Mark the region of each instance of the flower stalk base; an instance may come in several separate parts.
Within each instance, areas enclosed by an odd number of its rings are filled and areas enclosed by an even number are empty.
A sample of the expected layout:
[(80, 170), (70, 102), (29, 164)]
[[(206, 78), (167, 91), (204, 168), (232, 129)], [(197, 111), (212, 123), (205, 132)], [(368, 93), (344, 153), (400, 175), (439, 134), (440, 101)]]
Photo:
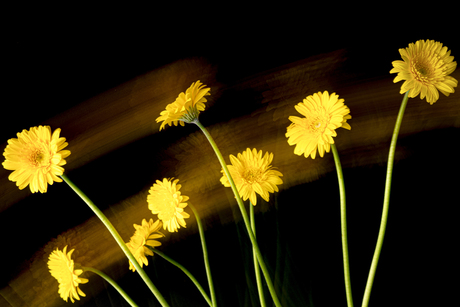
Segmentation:
[(193, 212), (196, 218), (197, 224), (199, 231), (202, 246), (206, 272), (209, 286), (211, 295), (212, 304), (211, 306), (215, 307), (217, 306), (215, 293), (214, 288), (209, 261), (208, 252), (205, 239), (203, 226), (201, 220), (201, 219), (197, 211), (194, 206), (190, 203), (189, 204), (189, 205)]
[(340, 197), (341, 226), (342, 248), (343, 258), (344, 272), (345, 286), (347, 299), (347, 303), (348, 307), (353, 307), (353, 303), (351, 285), (349, 263), (349, 261), (347, 231), (346, 206), (346, 199), (344, 181), (342, 169), (340, 160), (337, 149), (335, 144), (331, 144), (331, 148), (333, 153), (338, 178)]
[(120, 294), (130, 305), (134, 307), (139, 307), (114, 280), (104, 273), (103, 272), (93, 268), (87, 267), (82, 267), (83, 271), (89, 271), (94, 273), (100, 276), (116, 289)]
[(404, 96), (400, 107), (391, 141), (389, 152), (385, 187), (383, 208), (378, 238), (366, 286), (362, 304), (362, 307), (367, 307), (369, 302), (371, 292), (374, 279), (384, 239), (388, 216), (390, 194), (395, 152), (397, 140), (406, 106), (408, 101), (409, 91), (407, 91)]
[(153, 252), (169, 262), (177, 267), (185, 273), (195, 285), (200, 292), (203, 296), (207, 303), (212, 307), (212, 303), (211, 300), (203, 288), (192, 274), (183, 266), (159, 250), (149, 246), (148, 248)]

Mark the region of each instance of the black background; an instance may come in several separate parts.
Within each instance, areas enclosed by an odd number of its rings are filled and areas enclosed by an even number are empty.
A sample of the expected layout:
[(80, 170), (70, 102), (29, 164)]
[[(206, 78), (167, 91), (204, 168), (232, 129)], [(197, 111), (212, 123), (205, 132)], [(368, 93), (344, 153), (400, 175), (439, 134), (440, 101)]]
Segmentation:
[[(42, 124), (88, 99), (177, 60), (197, 57), (205, 59), (217, 67), (217, 82), (237, 86), (250, 78), (293, 62), (339, 50), (347, 50), (348, 61), (339, 73), (358, 76), (351, 83), (389, 77), (391, 61), (400, 59), (398, 50), (419, 39), (433, 39), (444, 43), (458, 60), (458, 25), (445, 5), (436, 13), (426, 8), (400, 7), (366, 9), (361, 6), (276, 3), (272, 5), (190, 3), (186, 5), (138, 7), (131, 5), (47, 7), (9, 7), (4, 10), (2, 50), (2, 118), (0, 131), (2, 143), (23, 129)], [(454, 127), (407, 135), (397, 143), (405, 152), (397, 160), (388, 230), (371, 300), (371, 306), (442, 305), (451, 303), (456, 288), (450, 278), (458, 272), (455, 247), (458, 243), (458, 224), (455, 218), (459, 201), (457, 197), (459, 165), (453, 147), (459, 139), (458, 119)], [(316, 180), (297, 184), (276, 194), (269, 203), (263, 202), (256, 208), (261, 245), (282, 293), (283, 306), (346, 306), (342, 277), (338, 199), (332, 154), (322, 159), (326, 165)], [(83, 208), (80, 200), (63, 184), (54, 184), (47, 194), (25, 194), (24, 198), (1, 212), (2, 268), (1, 288), (6, 287), (31, 264), (36, 252), (61, 233), (79, 225), (91, 217), (93, 213)], [(154, 179), (171, 175), (159, 160), (165, 156), (161, 153), (152, 152), (152, 159), (135, 171), (116, 162), (143, 148), (158, 152), (198, 129), (188, 126), (184, 128), (172, 127), (161, 133), (138, 140), (72, 171), (69, 176), (103, 209), (144, 189)], [(388, 145), (382, 144), (366, 154), (350, 147), (344, 154), (344, 173), (347, 183), (350, 253), (355, 304), (359, 306), (379, 224), (386, 165), (378, 159), (369, 164), (354, 167), (347, 159), (351, 156), (386, 155)], [(220, 222), (223, 216), (239, 215), (228, 205), (207, 219), (207, 237), (220, 306), (256, 306), (251, 274), (235, 273), (244, 265), (250, 273), (249, 252), (243, 226)], [(154, 257), (146, 270), (172, 306), (200, 306), (203, 302), (188, 280), (158, 258)], [(190, 223), (181, 239), (168, 238), (163, 250), (195, 270), (201, 283), (206, 284), (204, 272), (194, 268), (200, 263), (197, 227)], [(128, 273), (125, 261), (111, 264), (107, 273), (113, 276), (141, 306), (157, 306), (134, 273)], [(94, 276), (88, 284), (81, 287), (88, 297), (81, 300), (81, 306), (121, 306), (123, 302), (115, 291)], [(200, 117), (205, 125), (219, 124), (234, 117), (247, 116), (259, 108), (254, 105), (234, 102), (239, 107), (217, 117), (219, 107)], [(95, 173), (111, 178), (136, 178), (136, 180), (99, 180)], [(230, 101), (240, 93), (232, 90), (221, 100)], [(232, 203), (230, 192), (222, 188), (218, 193)], [(396, 116), (400, 101), (393, 101), (390, 111)], [(155, 175), (142, 173), (142, 169), (159, 169)], [(6, 179), (1, 184), (17, 188)], [(8, 297), (2, 292), (3, 302), (8, 306)], [(160, 149), (152, 148), (151, 143), (159, 144)]]

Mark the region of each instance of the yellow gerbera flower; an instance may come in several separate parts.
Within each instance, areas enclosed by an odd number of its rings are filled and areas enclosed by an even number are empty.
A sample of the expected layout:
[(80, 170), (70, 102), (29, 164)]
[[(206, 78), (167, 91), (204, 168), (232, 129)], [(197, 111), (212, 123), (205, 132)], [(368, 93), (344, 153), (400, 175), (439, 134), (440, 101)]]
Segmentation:
[[(148, 261), (146, 255), (151, 256), (155, 255), (153, 253), (147, 246), (156, 247), (161, 245), (161, 242), (154, 240), (163, 237), (165, 235), (158, 231), (161, 227), (161, 223), (159, 219), (154, 223), (152, 218), (148, 223), (144, 218), (141, 225), (134, 224), (135, 231), (134, 235), (130, 239), (130, 241), (126, 244), (138, 262), (141, 267), (143, 267), (143, 264), (148, 265)], [(129, 269), (134, 272), (135, 268), (131, 261), (129, 263)]]
[[(277, 185), (284, 183), (280, 177), (283, 176), (281, 172), (274, 170), (271, 165), (270, 165), (273, 159), (273, 153), (266, 152), (262, 158), (262, 149), (258, 153), (255, 148), (251, 151), (248, 147), (247, 150), (242, 153), (238, 153), (237, 157), (230, 155), (230, 160), (232, 164), (227, 166), (236, 186), (241, 198), (245, 201), (249, 198), (250, 202), (255, 206), (257, 203), (256, 193), (260, 195), (265, 201), (269, 202), (269, 193), (279, 192)], [(229, 181), (222, 169), (223, 176), (220, 180), (225, 187), (230, 187)]]
[(453, 61), (454, 57), (450, 55), (451, 51), (441, 43), (433, 40), (420, 40), (415, 43), (410, 43), (408, 47), (404, 49), (399, 49), (403, 61), (399, 60), (391, 62), (394, 67), (389, 73), (399, 73), (394, 80), (394, 83), (405, 80), (401, 87), (400, 93), (402, 94), (410, 90), (409, 97), (413, 98), (420, 94), (421, 99), (426, 98), (427, 102), (431, 104), (435, 103), (439, 98), (438, 90), (447, 96), (455, 91), (454, 88), (458, 85), (458, 81), (449, 75), (456, 69), (457, 63)]
[(335, 130), (340, 127), (350, 130), (351, 128), (346, 120), (351, 119), (350, 110), (344, 103), (344, 99), (338, 99), (339, 96), (334, 93), (329, 95), (328, 91), (316, 93), (307, 97), (301, 102), (295, 106), (296, 110), (305, 117), (290, 116), (289, 119), (292, 123), (288, 126), (286, 135), (289, 145), (296, 145), (294, 153), (299, 156), (304, 154), (306, 158), (309, 156), (315, 160), (317, 149), (322, 158), (325, 152), (330, 152), (330, 144), (335, 144), (333, 139), (337, 134)]
[(193, 83), (186, 91), (179, 94), (179, 95), (173, 103), (167, 105), (165, 110), (161, 112), (159, 117), (155, 120), (158, 122), (163, 121), (160, 127), (160, 132), (168, 123), (171, 127), (173, 123), (176, 127), (180, 123), (183, 127), (185, 122), (189, 123), (198, 118), (199, 113), (205, 109), (206, 96), (210, 95), (210, 88), (206, 88), (199, 80)]
[(175, 233), (180, 226), (187, 227), (184, 219), (190, 217), (189, 213), (184, 212), (184, 209), (187, 205), (186, 201), (190, 198), (182, 195), (180, 191), (181, 185), (176, 183), (180, 180), (179, 179), (173, 180), (164, 178), (162, 181), (157, 180), (150, 189), (147, 198), (148, 206), (153, 214), (158, 214), (158, 218), (163, 222), (163, 228)]
[(86, 296), (79, 287), (79, 284), (85, 284), (89, 280), (78, 276), (83, 273), (83, 269), (75, 269), (75, 266), (80, 266), (74, 264), (74, 262), (71, 258), (74, 249), (67, 253), (67, 246), (65, 246), (63, 250), (56, 249), (49, 255), (48, 267), (52, 276), (57, 279), (59, 286), (59, 293), (61, 298), (67, 302), (68, 298), (74, 303), (74, 299), (79, 300), (79, 295), (84, 297)]
[(70, 150), (63, 150), (68, 144), (65, 138), (59, 136), (61, 129), (56, 129), (51, 135), (51, 128), (48, 126), (40, 126), (36, 127), (31, 127), (30, 130), (24, 130), (17, 134), (17, 138), (8, 139), (8, 144), (4, 152), (5, 160), (2, 164), (5, 169), (14, 171), (9, 176), (9, 180), (13, 181), (22, 191), (28, 184), (32, 193), (39, 192), (43, 193), (47, 192), (47, 184), (52, 185), (54, 181), (58, 182), (62, 182), (62, 178), (57, 177), (63, 174), (64, 170), (61, 166), (66, 164), (65, 158), (70, 155)]

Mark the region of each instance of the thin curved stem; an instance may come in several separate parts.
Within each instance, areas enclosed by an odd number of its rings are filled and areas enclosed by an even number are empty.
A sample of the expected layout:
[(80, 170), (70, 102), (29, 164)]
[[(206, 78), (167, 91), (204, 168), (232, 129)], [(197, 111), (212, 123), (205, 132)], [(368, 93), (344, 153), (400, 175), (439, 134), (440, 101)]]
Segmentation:
[(281, 305), (277, 295), (271, 279), (256, 240), (251, 228), (250, 223), (247, 212), (230, 173), (228, 169), (224, 159), (212, 137), (204, 126), (200, 123), (198, 119), (195, 119), (193, 122), (200, 128), (207, 138), (211, 145), (229, 181), (231, 187), (236, 199), (243, 218), (244, 223), (246, 227), (250, 240), (255, 251), (256, 252), (260, 267), (262, 271), (270, 293), (276, 307), (280, 307)]
[(346, 201), (345, 188), (343, 174), (340, 160), (337, 149), (335, 144), (331, 144), (331, 148), (333, 153), (337, 174), (339, 186), (340, 198), (341, 225), (342, 248), (343, 260), (344, 271), (345, 287), (348, 307), (352, 307), (353, 303), (351, 285), (349, 263), (349, 261), (347, 231), (346, 206)]
[(197, 224), (199, 231), (202, 246), (206, 272), (210, 291), (211, 295), (212, 305), (214, 307), (218, 306), (217, 305), (214, 287), (209, 262), (208, 252), (205, 239), (204, 231), (200, 216), (199, 215), (195, 207), (189, 202), (188, 204), (189, 206), (192, 210), (196, 218)]
[[(262, 283), (258, 261), (257, 256), (253, 247), (253, 257), (255, 273), (258, 291), (260, 304), (261, 304), (261, 307), (265, 307), (266, 306), (264, 296)], [(250, 219), (251, 227), (255, 237), (256, 237), (256, 230), (254, 212), (254, 208), (253, 204), (249, 201), (250, 211)]]
[(406, 106), (407, 106), (409, 90), (407, 91), (404, 96), (400, 107), (391, 141), (389, 152), (387, 168), (382, 215), (381, 220), (378, 238), (366, 286), (362, 304), (363, 307), (367, 307), (368, 305), (375, 275), (380, 255), (384, 239), (388, 217), (390, 194), (395, 152), (397, 140)]
[(212, 306), (212, 302), (211, 300), (200, 284), (196, 279), (187, 269), (177, 262), (162, 252), (152, 247), (148, 246), (147, 246), (151, 251), (160, 256), (183, 271), (191, 280), (195, 285), (203, 296), (206, 301), (209, 305), (210, 306)]
[(154, 295), (163, 307), (170, 307), (166, 301), (158, 290), (154, 285), (146, 273), (139, 264), (115, 228), (108, 219), (98, 207), (64, 174), (60, 176), (74, 191), (93, 211), (106, 227), (112, 235), (126, 256), (131, 262), (134, 266), (136, 270), (141, 277)]
[(94, 273), (98, 275), (104, 279), (117, 290), (120, 294), (130, 305), (134, 307), (138, 307), (138, 306), (126, 293), (116, 282), (107, 275), (101, 271), (98, 270), (90, 267), (82, 267), (83, 271), (89, 271)]

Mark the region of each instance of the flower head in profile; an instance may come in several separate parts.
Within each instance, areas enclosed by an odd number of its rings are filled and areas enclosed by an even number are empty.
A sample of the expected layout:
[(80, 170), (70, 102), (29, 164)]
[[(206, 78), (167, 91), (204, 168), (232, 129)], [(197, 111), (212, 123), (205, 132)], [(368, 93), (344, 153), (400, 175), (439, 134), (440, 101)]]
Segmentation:
[(184, 126), (184, 122), (189, 123), (198, 118), (199, 113), (205, 109), (206, 96), (210, 95), (210, 88), (208, 88), (198, 80), (199, 81), (193, 83), (186, 91), (179, 94), (179, 95), (173, 103), (167, 105), (165, 110), (161, 112), (159, 117), (156, 120), (156, 122), (162, 122), (160, 132), (168, 123), (171, 127), (173, 123), (176, 127), (178, 124)]
[(296, 110), (305, 117), (289, 116), (289, 119), (292, 123), (288, 126), (286, 135), (289, 145), (296, 145), (294, 153), (299, 156), (303, 154), (306, 158), (309, 156), (315, 160), (317, 150), (322, 158), (325, 152), (330, 152), (330, 144), (335, 144), (333, 139), (337, 134), (335, 130), (341, 127), (350, 130), (351, 128), (346, 120), (351, 119), (350, 110), (344, 103), (344, 99), (339, 99), (335, 93), (330, 94), (326, 91), (324, 93), (319, 92), (309, 96), (295, 106)]
[[(146, 256), (153, 256), (153, 252), (147, 247), (149, 246), (154, 248), (161, 245), (161, 242), (154, 240), (165, 236), (159, 230), (161, 227), (161, 223), (159, 219), (154, 223), (152, 218), (148, 223), (144, 218), (141, 225), (134, 224), (135, 231), (134, 235), (130, 239), (130, 241), (126, 244), (142, 268), (145, 263), (146, 267), (148, 265), (148, 261)], [(129, 269), (135, 272), (135, 268), (131, 261), (129, 263)]]
[(2, 164), (5, 169), (14, 171), (7, 177), (12, 181), (22, 190), (29, 184), (32, 193), (39, 192), (46, 193), (48, 184), (52, 185), (55, 182), (62, 182), (62, 178), (57, 177), (63, 174), (64, 170), (62, 166), (66, 164), (65, 158), (70, 155), (70, 150), (63, 150), (68, 144), (63, 137), (60, 137), (60, 129), (56, 129), (52, 134), (50, 126), (39, 126), (17, 133), (17, 138), (8, 139), (8, 144), (4, 152), (5, 160)]
[(415, 43), (410, 43), (408, 47), (404, 49), (399, 49), (403, 61), (397, 60), (392, 62), (393, 68), (389, 73), (398, 73), (394, 80), (394, 83), (405, 80), (401, 87), (400, 93), (402, 94), (410, 90), (408, 97), (412, 98), (420, 95), (421, 100), (426, 97), (427, 102), (431, 104), (435, 103), (439, 98), (439, 91), (447, 96), (455, 91), (454, 88), (458, 85), (458, 81), (449, 75), (456, 69), (457, 63), (453, 61), (454, 57), (450, 55), (451, 51), (441, 43), (433, 40), (419, 40)]
[[(256, 193), (260, 195), (265, 201), (269, 202), (269, 193), (279, 192), (277, 185), (284, 183), (280, 177), (283, 176), (281, 172), (274, 170), (271, 164), (273, 157), (273, 153), (266, 152), (264, 156), (262, 156), (262, 149), (258, 153), (255, 148), (252, 150), (248, 148), (247, 150), (242, 153), (238, 153), (237, 157), (230, 155), (230, 160), (232, 164), (227, 166), (241, 197), (245, 202), (248, 198), (255, 207), (257, 203)], [(220, 180), (225, 187), (230, 187), (229, 180), (222, 169), (223, 176)]]
[(74, 249), (67, 253), (67, 246), (65, 246), (63, 250), (56, 249), (49, 255), (48, 267), (51, 274), (54, 278), (56, 278), (59, 284), (59, 288), (58, 292), (61, 298), (66, 301), (70, 298), (71, 302), (74, 303), (74, 299), (79, 300), (79, 296), (87, 296), (79, 289), (79, 284), (85, 284), (89, 280), (78, 276), (83, 273), (83, 269), (76, 269), (75, 266), (77, 266), (71, 258)]
[(180, 180), (176, 178), (176, 180), (164, 178), (162, 181), (157, 180), (150, 189), (147, 197), (148, 207), (152, 212), (154, 214), (158, 214), (158, 218), (162, 221), (164, 229), (168, 229), (169, 232), (176, 232), (180, 226), (186, 227), (185, 218), (189, 218), (191, 216), (183, 210), (187, 205), (186, 201), (190, 198), (182, 195), (180, 191), (181, 185), (176, 183)]

